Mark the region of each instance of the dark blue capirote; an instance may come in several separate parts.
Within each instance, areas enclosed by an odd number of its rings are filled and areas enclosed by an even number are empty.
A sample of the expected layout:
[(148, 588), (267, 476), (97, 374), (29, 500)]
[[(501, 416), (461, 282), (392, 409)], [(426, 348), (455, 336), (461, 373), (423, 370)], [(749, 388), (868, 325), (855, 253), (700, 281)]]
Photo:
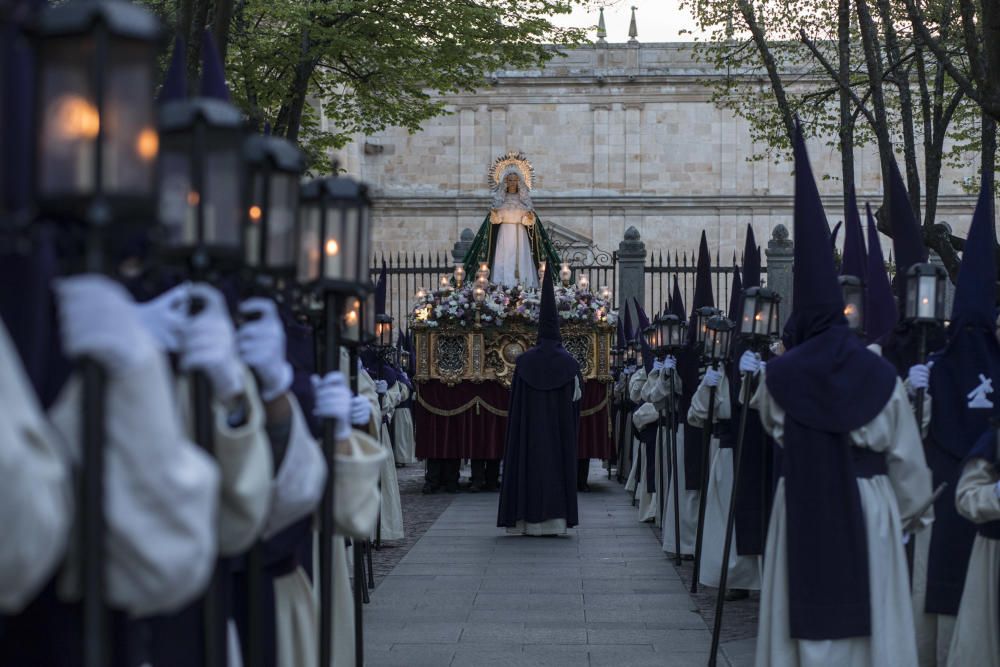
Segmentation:
[(767, 364), (766, 382), (769, 393), (785, 413), (782, 464), (786, 505), (790, 632), (794, 639), (827, 640), (870, 635), (871, 627), (866, 534), (856, 476), (862, 473), (854, 459), (865, 451), (852, 448), (847, 434), (876, 418), (891, 397), (897, 380), (894, 369), (866, 348), (845, 324), (841, 291), (836, 278), (828, 225), (808, 160), (801, 129), (797, 128), (794, 144), (795, 164), (795, 193), (794, 216), (795, 242), (791, 349)]

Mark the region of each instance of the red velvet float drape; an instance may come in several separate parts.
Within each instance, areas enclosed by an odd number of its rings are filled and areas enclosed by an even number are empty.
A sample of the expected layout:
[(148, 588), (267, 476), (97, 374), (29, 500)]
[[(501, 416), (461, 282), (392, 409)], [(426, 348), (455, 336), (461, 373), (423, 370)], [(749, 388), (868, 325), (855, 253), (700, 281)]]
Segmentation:
[[(510, 392), (496, 382), (462, 383), (450, 387), (439, 381), (429, 381), (418, 384), (418, 396), (413, 406), (417, 458), (453, 458), (498, 459), (503, 457)], [(594, 381), (584, 383), (577, 457), (606, 459), (612, 455), (612, 441), (609, 434), (609, 421), (610, 407), (607, 400), (607, 385)]]

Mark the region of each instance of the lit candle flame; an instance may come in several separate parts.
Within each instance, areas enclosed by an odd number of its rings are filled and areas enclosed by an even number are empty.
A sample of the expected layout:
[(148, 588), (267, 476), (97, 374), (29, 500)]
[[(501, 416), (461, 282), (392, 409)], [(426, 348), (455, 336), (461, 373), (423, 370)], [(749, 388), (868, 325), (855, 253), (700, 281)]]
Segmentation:
[(262, 210), (260, 206), (256, 205), (252, 205), (249, 209), (249, 217), (253, 222), (257, 222), (261, 219), (262, 215)]
[(56, 129), (63, 139), (92, 139), (96, 137), (100, 129), (100, 116), (95, 106), (81, 96), (67, 95), (57, 100), (54, 105), (54, 115), (56, 122)]
[(148, 161), (154, 159), (158, 153), (159, 140), (157, 132), (151, 128), (146, 128), (139, 133), (136, 143), (136, 151), (140, 158)]
[(339, 250), (339, 246), (338, 242), (334, 239), (328, 239), (325, 244), (325, 251), (328, 256), (334, 256), (338, 254)]

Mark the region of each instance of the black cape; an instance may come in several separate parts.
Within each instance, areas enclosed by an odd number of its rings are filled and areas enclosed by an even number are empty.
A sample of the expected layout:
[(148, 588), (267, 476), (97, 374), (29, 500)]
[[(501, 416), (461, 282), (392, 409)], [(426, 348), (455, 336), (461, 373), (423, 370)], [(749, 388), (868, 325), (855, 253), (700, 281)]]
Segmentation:
[(531, 363), (536, 347), (519, 357), (513, 380), (506, 437), (503, 474), (497, 522), (498, 527), (515, 527), (518, 521), (538, 523), (552, 519), (565, 519), (568, 528), (578, 524), (577, 490), (577, 446), (581, 402), (573, 400), (579, 369), (559, 386), (550, 387), (548, 382), (536, 382), (545, 376), (537, 372), (539, 363)]

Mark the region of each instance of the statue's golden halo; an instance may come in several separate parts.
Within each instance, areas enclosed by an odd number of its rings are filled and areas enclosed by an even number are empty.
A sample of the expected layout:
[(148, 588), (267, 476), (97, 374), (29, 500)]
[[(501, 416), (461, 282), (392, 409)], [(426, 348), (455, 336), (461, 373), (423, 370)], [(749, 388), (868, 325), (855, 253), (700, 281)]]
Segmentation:
[(489, 170), (488, 178), (490, 187), (495, 190), (500, 188), (502, 184), (501, 180), (508, 167), (513, 166), (517, 168), (521, 175), (526, 187), (530, 190), (533, 185), (534, 169), (530, 162), (522, 152), (518, 151), (508, 151), (507, 153), (496, 158)]

